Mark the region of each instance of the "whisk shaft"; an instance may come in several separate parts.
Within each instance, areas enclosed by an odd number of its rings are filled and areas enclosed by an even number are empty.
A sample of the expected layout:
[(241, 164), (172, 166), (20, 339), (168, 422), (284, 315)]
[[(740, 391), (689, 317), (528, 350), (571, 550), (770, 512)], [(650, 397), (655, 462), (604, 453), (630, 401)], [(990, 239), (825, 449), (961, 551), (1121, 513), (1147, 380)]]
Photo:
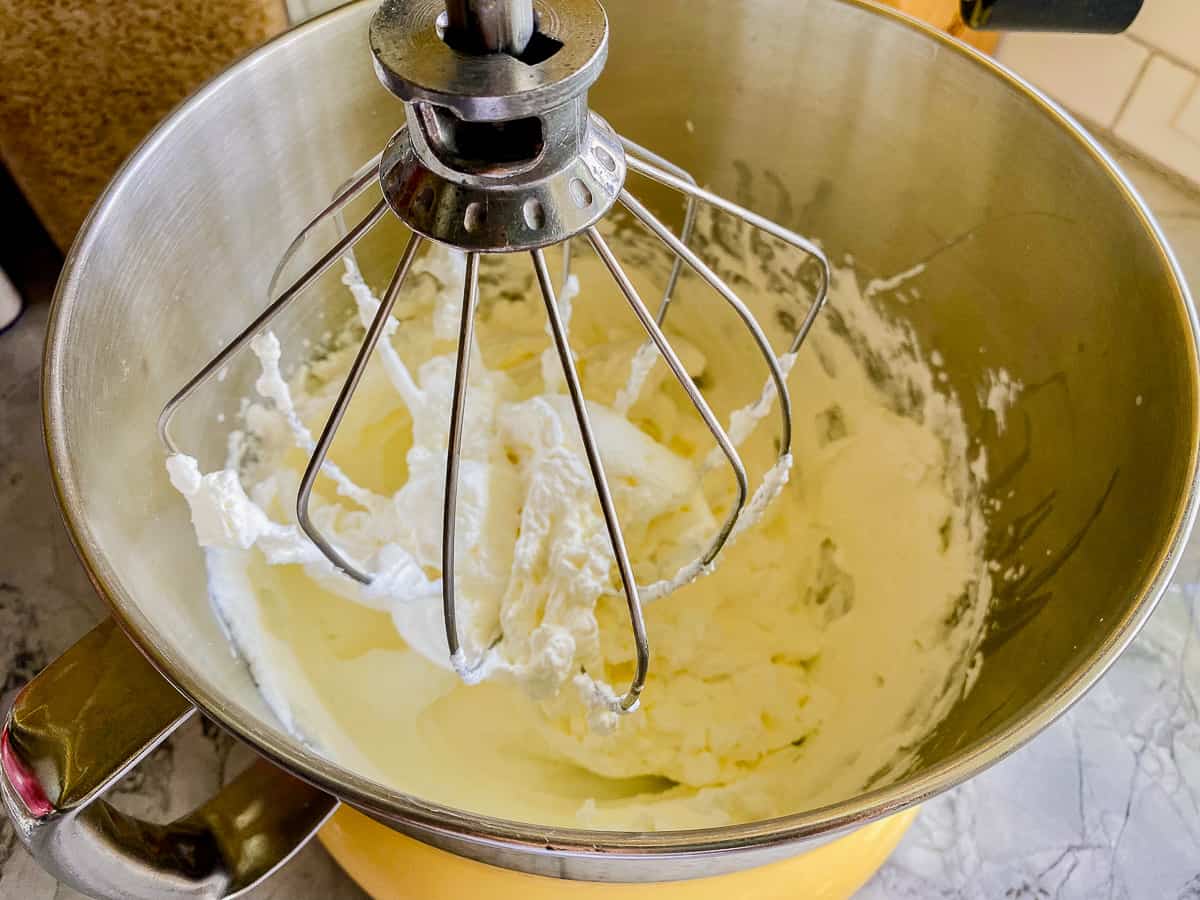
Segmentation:
[(524, 52), (534, 32), (534, 14), (531, 0), (445, 0), (447, 16), (447, 35), (454, 41), (464, 43), (464, 48), (472, 52), (505, 53), (518, 56)]

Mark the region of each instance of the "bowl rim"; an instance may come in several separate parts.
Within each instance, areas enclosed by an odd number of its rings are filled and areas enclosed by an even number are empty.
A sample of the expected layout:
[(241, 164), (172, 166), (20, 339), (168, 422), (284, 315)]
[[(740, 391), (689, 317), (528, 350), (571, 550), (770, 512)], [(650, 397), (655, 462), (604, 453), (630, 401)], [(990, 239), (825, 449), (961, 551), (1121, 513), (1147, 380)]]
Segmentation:
[[(101, 551), (80, 511), (80, 487), (71, 461), (62, 405), (63, 359), (68, 355), (63, 326), (80, 291), (79, 261), (88, 255), (119, 193), (137, 179), (138, 169), (191, 109), (243, 72), (319, 29), (349, 25), (373, 0), (360, 0), (335, 9), (290, 30), (248, 54), (177, 105), (124, 162), (86, 218), (65, 259), (49, 315), (42, 376), (43, 426), (55, 496), (72, 542), (94, 586), (123, 631), (171, 685), (208, 716), (287, 771), (393, 827), (507, 851), (593, 859), (694, 858), (822, 840), (918, 804), (977, 775), (1027, 743), (1080, 699), (1125, 649), (1155, 609), (1178, 564), (1197, 514), (1200, 431), (1193, 427), (1188, 480), (1174, 511), (1170, 540), (1157, 553), (1150, 578), (1111, 635), (1032, 711), (1003, 730), (917, 775), (827, 806), (749, 823), (692, 830), (629, 832), (541, 826), (467, 812), (390, 788), (304, 749), (298, 740), (274, 732), (241, 705), (230, 705), (209, 684), (199, 668), (173, 654), (138, 608)], [(1107, 151), (1062, 107), (992, 58), (905, 13), (864, 0), (838, 0), (844, 4), (887, 19), (974, 63), (1019, 92), (1061, 127), (1105, 171), (1143, 225), (1151, 245), (1157, 249), (1188, 326), (1193, 386), (1200, 397), (1200, 326), (1187, 283), (1174, 254), (1144, 200)], [(1200, 416), (1200, 408), (1192, 408), (1193, 425)]]

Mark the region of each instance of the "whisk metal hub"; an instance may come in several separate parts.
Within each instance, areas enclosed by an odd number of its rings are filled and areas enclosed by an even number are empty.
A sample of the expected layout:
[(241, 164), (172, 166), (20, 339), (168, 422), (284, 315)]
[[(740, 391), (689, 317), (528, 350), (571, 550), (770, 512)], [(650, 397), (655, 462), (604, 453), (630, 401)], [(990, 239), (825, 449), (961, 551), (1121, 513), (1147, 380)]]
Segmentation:
[(498, 252), (528, 250), (556, 245), (592, 226), (608, 212), (620, 194), (626, 175), (625, 154), (618, 137), (601, 118), (582, 109), (587, 120), (580, 153), (546, 152), (530, 169), (501, 177), (458, 171), (444, 164), (429, 152), (422, 129), (407, 125), (394, 135), (384, 150), (379, 171), (383, 194), (394, 213), (411, 229), (435, 241), (467, 251)]
[[(604, 121), (587, 111), (586, 92), (602, 71), (607, 52), (607, 19), (597, 0), (561, 0), (552, 6), (527, 0), (493, 0), (486, 4), (457, 0), (444, 9), (440, 0), (385, 0), (370, 22), (370, 43), (381, 82), (406, 104), (407, 123), (387, 143), (380, 165), (380, 183), (389, 206), (406, 225), (428, 238), (466, 251), (503, 252), (542, 248), (559, 243), (593, 225), (611, 208), (623, 186), (626, 170), (620, 139)], [(456, 21), (460, 29), (455, 42), (447, 29)]]
[[(452, 111), (464, 121), (504, 121), (539, 115), (584, 94), (602, 73), (608, 50), (608, 20), (598, 0), (533, 0), (535, 37), (523, 49), (501, 47), (489, 53), (464, 53), (449, 44), (444, 33), (447, 21), (445, 0), (383, 0), (369, 25), (369, 41), (377, 74), (383, 86), (406, 103), (424, 102)], [(540, 37), (551, 54), (543, 59), (528, 56), (529, 46), (538, 46)], [(490, 5), (511, 16), (511, 8), (530, 4), (499, 0)]]

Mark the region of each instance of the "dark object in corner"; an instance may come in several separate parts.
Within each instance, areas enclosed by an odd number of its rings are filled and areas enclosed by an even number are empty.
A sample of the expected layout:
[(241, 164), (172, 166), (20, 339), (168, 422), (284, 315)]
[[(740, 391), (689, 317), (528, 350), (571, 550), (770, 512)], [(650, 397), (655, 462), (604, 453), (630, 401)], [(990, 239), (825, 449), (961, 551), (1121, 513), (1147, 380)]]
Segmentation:
[(1095, 33), (1119, 33), (1130, 26), (1142, 7), (1143, 0), (961, 0), (961, 16), (970, 28), (980, 30), (1090, 32)]

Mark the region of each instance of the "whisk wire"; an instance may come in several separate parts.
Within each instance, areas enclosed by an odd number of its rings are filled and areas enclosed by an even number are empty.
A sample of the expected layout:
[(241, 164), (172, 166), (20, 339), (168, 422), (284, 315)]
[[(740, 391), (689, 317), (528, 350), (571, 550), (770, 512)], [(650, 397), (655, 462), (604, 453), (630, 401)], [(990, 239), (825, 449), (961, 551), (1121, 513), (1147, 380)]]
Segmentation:
[[(617, 135), (627, 154), (627, 160), (630, 155), (640, 157), (646, 161), (663, 169), (694, 186), (698, 186), (696, 180), (687, 170), (643, 146), (626, 137)], [(667, 312), (673, 297), (674, 290), (682, 271), (683, 259), (676, 254), (666, 284), (662, 300), (656, 315), (656, 321), (661, 326), (665, 320)], [(687, 194), (684, 219), (680, 238), (684, 245), (689, 244), (694, 226), (697, 204), (696, 197)]]
[(413, 233), (397, 266), (337, 397), (309, 459), (301, 480), (297, 496), (296, 509), (298, 523), (306, 535), (339, 570), (363, 585), (369, 585), (374, 578), (348, 561), (320, 532), (310, 518), (311, 493), (317, 479), (324, 466), (326, 457), (371, 356), (384, 332), (394, 306), (414, 260), (424, 240), (420, 235)]
[(632, 156), (627, 156), (627, 168), (644, 176), (715, 207), (728, 214), (736, 217), (807, 254), (818, 262), (820, 269), (820, 279), (815, 298), (794, 337), (788, 352), (796, 352), (803, 343), (827, 301), (831, 280), (831, 268), (827, 257), (818, 245), (793, 231), (659, 167)]
[(562, 250), (562, 269), (561, 290), (566, 291), (571, 274), (571, 238), (567, 237), (561, 244)]
[(608, 482), (591, 425), (577, 370), (570, 350), (565, 327), (557, 304), (543, 250), (537, 249), (531, 252), (537, 278), (546, 308), (553, 340), (560, 361), (611, 544), (626, 599), (635, 639), (636, 671), (629, 689), (619, 702), (620, 710), (629, 712), (635, 709), (644, 688), (649, 666), (649, 648), (638, 589)]
[(649, 337), (654, 343), (678, 382), (705, 423), (733, 470), (737, 488), (737, 497), (716, 537), (701, 559), (701, 564), (707, 566), (715, 559), (727, 540), (745, 504), (748, 493), (748, 480), (744, 466), (728, 435), (688, 373), (606, 241), (593, 225), (585, 232), (592, 246), (612, 276)]
[(462, 656), (456, 618), (455, 573), (455, 532), (458, 478), (466, 397), (474, 329), (474, 321), (479, 292), (479, 253), (471, 252), (466, 254), (466, 268), (448, 436), (448, 447), (443, 508), (442, 563), (442, 588), (444, 623), (451, 660), (461, 674), (470, 670)]
[[(386, 201), (380, 200), (372, 210), (328, 251), (275, 299), (244, 329), (203, 366), (165, 405), (159, 416), (158, 425), (159, 438), (171, 453), (179, 453), (178, 448), (170, 434), (170, 424), (179, 406), (200, 386), (216, 373), (256, 335), (270, 324), (297, 296), (309, 287), (350, 249), (384, 216), (388, 208)], [(343, 204), (350, 201), (343, 196)]]
[(333, 216), (338, 230), (339, 238), (346, 234), (342, 214), (347, 206), (377, 180), (380, 153), (365, 163), (348, 179), (341, 184), (334, 193), (329, 203), (310, 220), (291, 242), (280, 258), (270, 280), (267, 293), (268, 299), (274, 298), (278, 284), (292, 259), (307, 240), (313, 231), (328, 217)]
[(641, 222), (670, 247), (678, 260), (684, 261), (733, 308), (753, 337), (767, 366), (779, 400), (777, 404), (780, 414), (779, 457), (786, 456), (790, 451), (792, 427), (790, 401), (786, 378), (762, 328), (745, 304), (711, 268), (680, 239), (676, 236), (639, 201), (626, 190), (622, 190), (619, 196), (621, 203)]

